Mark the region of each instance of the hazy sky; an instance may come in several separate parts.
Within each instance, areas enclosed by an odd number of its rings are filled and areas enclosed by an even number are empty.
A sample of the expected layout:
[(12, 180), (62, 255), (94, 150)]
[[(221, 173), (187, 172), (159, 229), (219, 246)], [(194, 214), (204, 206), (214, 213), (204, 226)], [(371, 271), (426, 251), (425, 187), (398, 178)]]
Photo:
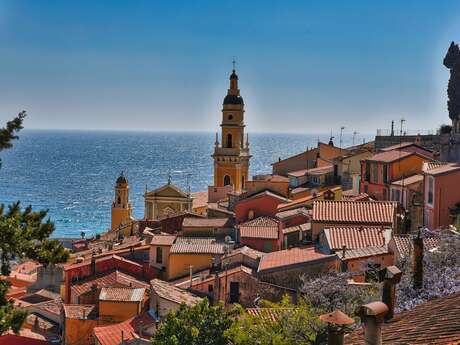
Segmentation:
[(42, 1), (0, 0), (0, 124), (24, 108), (29, 112), (27, 128), (163, 130), (196, 130), (215, 131), (220, 121), (222, 101), (227, 89), (232, 57), (236, 56), (241, 91), (246, 103), (246, 123), (249, 131), (273, 131), (326, 132), (344, 125), (347, 131), (373, 132), (377, 127), (389, 127), (391, 119), (406, 118), (409, 129), (433, 128), (448, 120), (445, 102), (448, 72), (441, 63), (451, 40), (460, 41), (460, 1), (272, 1), (136, 1)]

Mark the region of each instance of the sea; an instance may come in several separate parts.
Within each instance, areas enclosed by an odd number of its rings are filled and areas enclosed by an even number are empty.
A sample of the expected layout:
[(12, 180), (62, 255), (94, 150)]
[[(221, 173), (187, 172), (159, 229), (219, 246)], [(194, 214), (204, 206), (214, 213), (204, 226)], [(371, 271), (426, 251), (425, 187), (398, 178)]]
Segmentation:
[[(143, 218), (144, 206), (143, 195), (146, 189), (152, 190), (166, 183), (170, 174), (172, 182), (184, 190), (190, 188), (192, 192), (206, 190), (213, 180), (213, 161), (211, 157), (215, 139), (214, 134), (203, 132), (142, 132), (96, 131), (34, 130), (23, 130), (11, 149), (0, 152), (2, 163), (0, 170), (0, 204), (7, 205), (19, 200), (22, 206), (32, 205), (34, 210), (46, 209), (50, 218), (55, 225), (54, 237), (79, 237), (82, 230), (88, 237), (107, 230), (110, 225), (110, 208), (114, 193), (115, 180), (122, 170), (128, 178), (134, 217)], [(271, 173), (271, 163), (303, 151), (316, 145), (319, 140), (328, 142), (330, 136), (326, 134), (249, 133), (250, 147), (253, 156), (250, 162), (250, 175)], [(350, 146), (353, 140), (352, 135), (343, 135), (342, 147)], [(371, 135), (355, 137), (356, 143), (369, 139)]]

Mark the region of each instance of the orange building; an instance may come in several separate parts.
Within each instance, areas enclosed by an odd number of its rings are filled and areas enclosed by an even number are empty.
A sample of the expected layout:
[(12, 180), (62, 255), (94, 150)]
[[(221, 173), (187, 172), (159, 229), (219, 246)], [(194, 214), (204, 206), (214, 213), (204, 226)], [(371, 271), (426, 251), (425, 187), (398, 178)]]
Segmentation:
[(240, 192), (245, 189), (245, 185), (249, 175), (249, 161), (251, 157), (249, 150), (249, 143), (248, 138), (244, 136), (244, 103), (243, 99), (240, 95), (240, 91), (238, 88), (238, 77), (234, 68), (230, 78), (230, 87), (226, 96), (223, 102), (221, 130), (221, 145), (219, 142), (217, 132), (216, 137), (214, 153), (212, 156), (214, 159), (214, 187), (219, 188), (219, 187), (232, 186), (234, 191)]
[(390, 151), (385, 151), (374, 155), (361, 162), (361, 177), (360, 192), (365, 193), (377, 200), (390, 200), (390, 188), (393, 181), (399, 180), (422, 172), (423, 163), (431, 161), (433, 159), (417, 152), (395, 150)]
[(109, 323), (118, 322), (122, 322), (140, 314), (143, 308), (146, 295), (146, 288), (107, 287), (103, 287), (99, 295), (99, 319)]
[(84, 305), (64, 304), (63, 307), (64, 320), (63, 325), (63, 332), (64, 344), (71, 345), (92, 344), (92, 334), (94, 327), (98, 326), (99, 323), (97, 317), (96, 305)]

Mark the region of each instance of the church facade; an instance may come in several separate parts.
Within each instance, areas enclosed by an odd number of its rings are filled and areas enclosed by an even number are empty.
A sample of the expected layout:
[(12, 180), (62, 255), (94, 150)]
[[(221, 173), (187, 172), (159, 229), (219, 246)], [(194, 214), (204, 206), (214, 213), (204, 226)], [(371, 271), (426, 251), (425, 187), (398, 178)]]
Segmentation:
[(214, 162), (214, 187), (217, 188), (229, 186), (236, 192), (242, 192), (245, 188), (249, 173), (249, 162), (251, 157), (250, 153), (248, 135), (245, 136), (244, 111), (244, 101), (240, 94), (238, 86), (238, 77), (234, 67), (230, 78), (230, 86), (224, 99), (223, 103), (220, 141), (217, 132), (213, 156)]

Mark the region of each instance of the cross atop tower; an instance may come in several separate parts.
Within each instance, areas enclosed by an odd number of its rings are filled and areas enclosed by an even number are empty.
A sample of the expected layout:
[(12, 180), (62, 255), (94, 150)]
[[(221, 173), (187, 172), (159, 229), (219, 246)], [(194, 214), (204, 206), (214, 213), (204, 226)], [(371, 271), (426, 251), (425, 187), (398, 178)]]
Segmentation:
[(233, 66), (233, 71), (235, 71), (236, 67), (236, 63), (235, 56), (233, 56), (232, 64)]

